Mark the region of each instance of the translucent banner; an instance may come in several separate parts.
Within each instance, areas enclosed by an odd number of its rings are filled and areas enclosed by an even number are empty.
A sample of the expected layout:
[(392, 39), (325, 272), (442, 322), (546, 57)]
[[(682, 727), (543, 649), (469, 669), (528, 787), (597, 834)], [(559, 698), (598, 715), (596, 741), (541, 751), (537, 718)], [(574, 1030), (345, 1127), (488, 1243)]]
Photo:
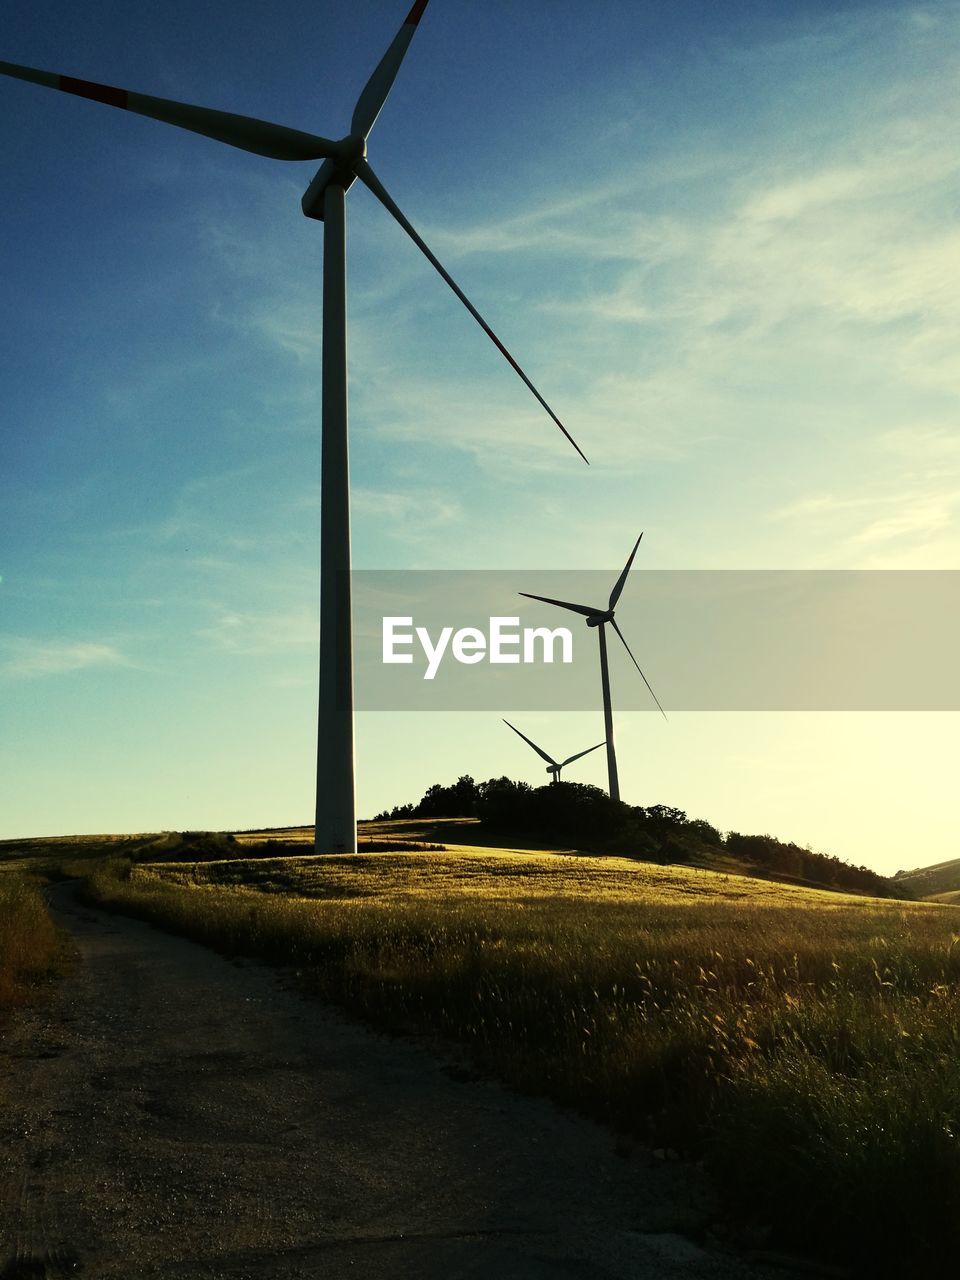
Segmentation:
[[(960, 710), (960, 571), (647, 571), (633, 569), (611, 619), (607, 603), (619, 571), (358, 571), (352, 574), (356, 705), (360, 710), (591, 710), (601, 703), (601, 641), (606, 645), (613, 703), (617, 709), (658, 711), (644, 676), (666, 711)], [(521, 592), (581, 607), (577, 610), (527, 598)]]

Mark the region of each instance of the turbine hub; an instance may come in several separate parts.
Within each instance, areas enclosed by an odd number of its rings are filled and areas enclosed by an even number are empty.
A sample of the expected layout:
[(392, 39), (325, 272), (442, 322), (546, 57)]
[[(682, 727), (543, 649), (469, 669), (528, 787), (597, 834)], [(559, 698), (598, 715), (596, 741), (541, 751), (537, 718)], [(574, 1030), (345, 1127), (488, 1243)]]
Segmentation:
[(613, 616), (613, 610), (609, 610), (602, 613), (599, 613), (589, 616), (586, 621), (588, 627), (596, 628), (605, 623), (612, 620)]
[(357, 160), (367, 158), (366, 140), (362, 134), (348, 134), (337, 144), (343, 161), (351, 164)]

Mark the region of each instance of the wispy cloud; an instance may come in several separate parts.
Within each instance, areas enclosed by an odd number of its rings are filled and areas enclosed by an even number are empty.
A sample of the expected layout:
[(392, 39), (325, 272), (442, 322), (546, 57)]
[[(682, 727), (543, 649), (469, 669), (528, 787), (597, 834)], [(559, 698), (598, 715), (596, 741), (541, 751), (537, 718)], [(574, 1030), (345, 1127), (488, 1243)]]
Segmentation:
[(881, 569), (908, 568), (954, 568), (960, 551), (960, 538), (957, 533), (957, 518), (960, 513), (960, 483), (958, 479), (940, 476), (927, 483), (873, 484), (869, 493), (860, 495), (830, 492), (807, 495), (770, 514), (774, 520), (795, 524), (811, 542), (828, 546), (827, 558), (837, 566)]
[(91, 668), (129, 667), (135, 664), (113, 644), (82, 641), (66, 642), (35, 641), (21, 637), (0, 638), (0, 673), (10, 678), (31, 678), (67, 674)]
[(853, 543), (869, 547), (889, 543), (905, 537), (926, 538), (942, 533), (953, 525), (957, 510), (960, 505), (960, 489), (951, 494), (933, 495), (912, 495), (908, 500), (897, 505), (859, 530), (852, 538)]
[(211, 624), (197, 630), (198, 636), (222, 651), (241, 656), (262, 656), (316, 647), (318, 631), (318, 616), (315, 609), (305, 608), (273, 613), (269, 612), (240, 611), (222, 608), (217, 610)]
[(435, 537), (439, 531), (460, 521), (463, 514), (461, 503), (452, 495), (436, 490), (410, 489), (393, 491), (384, 489), (360, 488), (354, 490), (352, 501), (353, 511), (367, 522), (376, 521), (392, 537), (405, 542), (418, 542)]

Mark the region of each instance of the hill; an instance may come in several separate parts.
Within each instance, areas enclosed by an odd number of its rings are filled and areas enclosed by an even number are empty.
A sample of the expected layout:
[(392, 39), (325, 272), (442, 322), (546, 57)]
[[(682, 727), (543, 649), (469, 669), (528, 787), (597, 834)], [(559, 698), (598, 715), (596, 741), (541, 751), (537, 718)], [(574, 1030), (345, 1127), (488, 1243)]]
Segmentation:
[(627, 856), (658, 863), (699, 866), (808, 886), (884, 897), (911, 898), (916, 894), (908, 883), (883, 877), (870, 869), (766, 834), (724, 833), (707, 821), (689, 817), (683, 810), (667, 805), (636, 806), (617, 801), (597, 787), (567, 782), (535, 787), (503, 777), (480, 782), (466, 775), (450, 786), (432, 785), (417, 804), (407, 804), (376, 815), (375, 824), (401, 819), (476, 818), (478, 827), (473, 843), (541, 847), (572, 846), (585, 853)]
[(949, 895), (960, 895), (960, 859), (952, 859), (946, 861), (906, 871), (898, 871), (892, 879), (894, 884), (901, 886), (915, 897), (934, 900), (951, 901), (956, 900)]

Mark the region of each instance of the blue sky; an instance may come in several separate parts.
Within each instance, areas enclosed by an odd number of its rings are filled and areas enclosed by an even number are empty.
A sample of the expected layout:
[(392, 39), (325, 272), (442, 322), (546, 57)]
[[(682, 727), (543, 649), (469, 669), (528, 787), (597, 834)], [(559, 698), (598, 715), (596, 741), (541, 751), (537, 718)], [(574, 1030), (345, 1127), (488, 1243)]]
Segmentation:
[[(348, 200), (354, 562), (362, 568), (619, 569), (641, 527), (646, 533), (628, 591), (643, 593), (642, 569), (960, 569), (958, 118), (958, 4), (592, 3), (477, 4), (432, 0), (370, 143), (370, 161), (403, 210), (518, 357), (592, 460), (586, 469), (428, 264), (367, 192), (355, 186)], [(0, 835), (273, 824), (311, 820), (315, 742), (321, 226), (302, 218), (298, 202), (316, 167), (263, 160), (157, 123), (13, 80), (0, 79), (0, 143), (6, 196), (0, 207), (0, 269), (8, 299), (0, 332)], [(951, 806), (958, 725), (955, 714), (675, 714), (665, 725), (656, 714), (623, 714), (616, 724), (624, 798), (675, 804), (728, 830), (767, 831), (887, 871), (959, 855)], [(405, 15), (405, 4), (43, 3), (7, 0), (1, 58), (337, 136), (346, 131), (354, 99)], [(500, 722), (492, 715), (365, 713), (358, 718), (358, 800), (361, 814), (416, 797), (433, 781), (505, 773), (540, 781), (539, 762)], [(535, 715), (519, 727), (563, 755), (596, 741), (599, 714)], [(576, 776), (603, 784), (601, 751)]]

